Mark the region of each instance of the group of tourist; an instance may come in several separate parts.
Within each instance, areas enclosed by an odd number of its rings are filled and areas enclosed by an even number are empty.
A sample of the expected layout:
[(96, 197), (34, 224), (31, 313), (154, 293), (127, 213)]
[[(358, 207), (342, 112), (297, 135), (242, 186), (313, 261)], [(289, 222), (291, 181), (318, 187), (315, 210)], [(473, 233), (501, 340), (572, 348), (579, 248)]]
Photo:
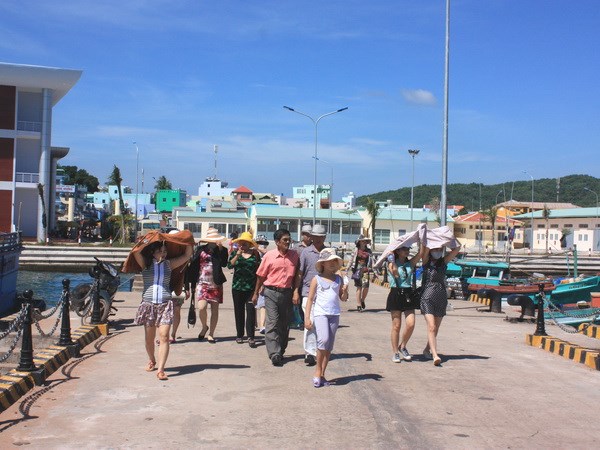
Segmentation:
[[(214, 344), (219, 315), (219, 305), (223, 303), (223, 285), (228, 280), (223, 270), (227, 266), (233, 275), (231, 283), (237, 343), (256, 347), (256, 330), (263, 334), (268, 357), (274, 366), (281, 366), (287, 348), (294, 305), (298, 307), (304, 324), (304, 361), (309, 366), (316, 366), (312, 381), (315, 388), (328, 385), (325, 373), (333, 347), (340, 317), (340, 301), (347, 301), (349, 278), (341, 273), (344, 262), (333, 249), (325, 247), (326, 229), (320, 224), (303, 226), (301, 243), (293, 250), (290, 231), (279, 228), (274, 234), (275, 249), (267, 251), (268, 242), (265, 236), (253, 237), (252, 232), (244, 232), (230, 242), (229, 250), (222, 244), (226, 239), (211, 227), (194, 248), (190, 245), (169, 259), (165, 242), (154, 242), (133, 254), (142, 272), (144, 287), (141, 303), (134, 322), (145, 327), (145, 345), (149, 360), (146, 371), (157, 370), (158, 380), (166, 380), (165, 367), (170, 344), (176, 342), (176, 332), (184, 299), (191, 299), (197, 307), (201, 327), (198, 339)], [(441, 363), (436, 340), (439, 328), (446, 311), (445, 267), (456, 255), (461, 247), (451, 238), (436, 240), (434, 235), (433, 243), (439, 243), (436, 248), (421, 244), (416, 255), (409, 259), (409, 253), (413, 240), (406, 240), (385, 255), (385, 268), (390, 285), (386, 308), (391, 314), (392, 323), (391, 340), (394, 362), (413, 359), (406, 346), (415, 328), (415, 310), (421, 309), (428, 327), (428, 342), (422, 354), (437, 366)], [(369, 285), (376, 273), (369, 238), (360, 235), (348, 265), (356, 290), (356, 310), (365, 311)], [(184, 288), (181, 296), (172, 293), (171, 278), (172, 271), (184, 272)], [(416, 290), (416, 267), (422, 259), (423, 279), (420, 291)], [(155, 344), (159, 344), (158, 357), (155, 356)], [(401, 334), (402, 315), (406, 320)], [(446, 245), (453, 250), (444, 255)], [(207, 315), (210, 304), (210, 321)], [(422, 243), (424, 236), (416, 241)]]

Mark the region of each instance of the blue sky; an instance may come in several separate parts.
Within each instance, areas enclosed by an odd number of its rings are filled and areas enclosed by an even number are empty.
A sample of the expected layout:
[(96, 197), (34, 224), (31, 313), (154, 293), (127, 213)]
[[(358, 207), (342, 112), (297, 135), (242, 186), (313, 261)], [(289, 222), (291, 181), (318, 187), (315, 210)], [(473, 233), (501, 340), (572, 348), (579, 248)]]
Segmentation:
[[(411, 185), (409, 147), (422, 150), (415, 160), (415, 184), (435, 184), (441, 181), (444, 81), (445, 0), (213, 1), (190, 0), (68, 1), (6, 0), (0, 3), (0, 61), (84, 70), (81, 79), (54, 109), (52, 144), (72, 148), (63, 163), (82, 167), (105, 182), (115, 163), (120, 167), (126, 184), (136, 186), (136, 140), (147, 192), (161, 174), (194, 195), (203, 179), (214, 174), (213, 145), (219, 146), (217, 175), (235, 187), (243, 184), (256, 192), (292, 193), (292, 186), (314, 183), (314, 126), (309, 119), (283, 109), (285, 104), (314, 117), (345, 107), (349, 109), (319, 122), (319, 159), (318, 183), (329, 183), (333, 167), (334, 197), (353, 191), (357, 196)], [(449, 182), (481, 182), (487, 184), (529, 179), (524, 169), (536, 179), (582, 173), (600, 177), (599, 77), (600, 7), (596, 0), (453, 0), (451, 6), (449, 141)]]

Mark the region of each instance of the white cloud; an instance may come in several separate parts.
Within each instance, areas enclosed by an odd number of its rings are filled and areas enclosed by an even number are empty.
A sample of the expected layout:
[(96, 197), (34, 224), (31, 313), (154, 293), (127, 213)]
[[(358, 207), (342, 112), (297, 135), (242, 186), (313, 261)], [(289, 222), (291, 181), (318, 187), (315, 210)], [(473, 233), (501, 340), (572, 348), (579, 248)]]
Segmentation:
[(433, 106), (437, 104), (437, 100), (432, 92), (426, 90), (420, 89), (405, 89), (401, 92), (404, 99), (408, 102), (414, 104), (426, 106)]

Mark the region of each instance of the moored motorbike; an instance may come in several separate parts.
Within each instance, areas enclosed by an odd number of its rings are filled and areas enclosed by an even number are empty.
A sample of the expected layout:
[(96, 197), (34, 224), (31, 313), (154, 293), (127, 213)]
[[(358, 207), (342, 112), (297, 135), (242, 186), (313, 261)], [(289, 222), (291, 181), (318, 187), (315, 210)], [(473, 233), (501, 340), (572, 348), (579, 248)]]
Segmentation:
[(118, 271), (114, 265), (102, 261), (94, 256), (96, 264), (88, 271), (94, 282), (89, 283), (82, 283), (74, 287), (71, 291), (70, 296), (71, 302), (70, 306), (71, 310), (84, 319), (92, 314), (94, 289), (99, 285), (99, 294), (100, 322), (106, 322), (111, 311), (116, 309), (112, 304), (114, 296), (120, 284), (120, 279)]

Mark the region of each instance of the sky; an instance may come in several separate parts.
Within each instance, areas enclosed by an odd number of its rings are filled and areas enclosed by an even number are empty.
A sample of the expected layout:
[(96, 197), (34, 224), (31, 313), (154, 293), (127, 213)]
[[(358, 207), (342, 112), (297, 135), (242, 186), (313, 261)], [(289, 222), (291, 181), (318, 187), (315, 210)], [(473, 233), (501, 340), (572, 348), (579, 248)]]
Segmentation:
[[(414, 185), (442, 183), (446, 0), (273, 0), (179, 0), (5, 0), (0, 3), (0, 62), (83, 70), (80, 80), (53, 110), (52, 145), (71, 147), (61, 164), (81, 167), (105, 183), (115, 164), (120, 168), (125, 184), (148, 193), (163, 174), (176, 187), (195, 195), (204, 178), (215, 175), (235, 187), (243, 185), (255, 191), (292, 196), (292, 187), (314, 184), (315, 136), (317, 132), (317, 183), (333, 185), (334, 201), (350, 192), (361, 195), (412, 186), (412, 161), (407, 149), (420, 149), (414, 161)], [(580, 174), (600, 176), (599, 76), (600, 10), (597, 0), (451, 0), (448, 124), (448, 182), (488, 184)], [(282, 108), (285, 104), (315, 119), (347, 106), (345, 111), (322, 118), (316, 127), (311, 119)], [(216, 170), (213, 148), (218, 145)]]

